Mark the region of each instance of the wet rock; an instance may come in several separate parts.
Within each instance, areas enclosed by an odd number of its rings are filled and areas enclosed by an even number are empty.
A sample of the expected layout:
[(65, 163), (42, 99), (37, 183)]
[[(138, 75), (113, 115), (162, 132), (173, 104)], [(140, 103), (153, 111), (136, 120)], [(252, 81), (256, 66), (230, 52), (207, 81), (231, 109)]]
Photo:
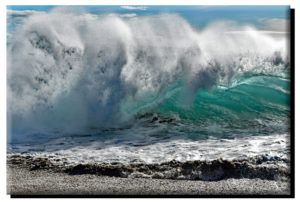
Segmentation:
[[(212, 181), (233, 178), (247, 178), (251, 179), (256, 178), (274, 180), (281, 178), (289, 178), (290, 172), (288, 166), (281, 166), (281, 164), (276, 164), (276, 162), (287, 162), (290, 160), (284, 160), (276, 156), (272, 157), (264, 155), (265, 156), (258, 156), (240, 160), (228, 160), (218, 159), (211, 161), (193, 161), (181, 162), (174, 160), (158, 164), (133, 163), (124, 165), (118, 162), (112, 163), (102, 163), (84, 164), (70, 165), (62, 159), (51, 159), (43, 157), (33, 157), (29, 155), (12, 155), (7, 157), (7, 163), (10, 165), (15, 165), (27, 167), (30, 171), (41, 169), (50, 169), (56, 172), (65, 172), (72, 175), (83, 174), (90, 174), (119, 177), (136, 177), (166, 179), (182, 179), (197, 180)], [(264, 162), (272, 162), (272, 164), (267, 164)]]

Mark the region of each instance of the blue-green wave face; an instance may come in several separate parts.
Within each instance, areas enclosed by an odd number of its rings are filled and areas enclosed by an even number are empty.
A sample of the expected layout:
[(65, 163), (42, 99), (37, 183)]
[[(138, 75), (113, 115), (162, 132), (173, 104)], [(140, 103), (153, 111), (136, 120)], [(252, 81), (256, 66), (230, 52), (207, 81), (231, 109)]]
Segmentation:
[[(230, 137), (240, 135), (265, 135), (285, 133), (289, 132), (290, 106), (290, 85), (289, 78), (277, 76), (253, 74), (251, 75), (246, 75), (233, 79), (226, 85), (218, 84), (212, 87), (205, 89), (198, 89), (191, 101), (187, 89), (183, 86), (182, 82), (179, 82), (159, 97), (152, 100), (144, 100), (138, 108), (136, 103), (133, 107), (137, 109), (138, 119), (143, 118), (151, 124), (162, 123), (175, 124), (184, 132), (192, 134), (198, 132), (204, 136), (195, 138), (201, 138), (212, 135)], [(125, 106), (129, 107), (131, 103), (126, 103)], [(133, 111), (132, 107), (129, 111)]]
[(185, 100), (185, 92), (178, 92), (158, 105), (155, 110), (162, 113), (167, 113), (171, 111), (177, 113), (183, 119), (190, 120), (196, 122), (204, 122), (208, 120), (213, 120), (217, 122), (223, 122), (241, 119), (249, 120), (250, 119), (256, 119), (273, 120), (285, 118), (283, 115), (287, 114), (289, 107), (289, 89), (288, 82), (278, 77), (253, 75), (254, 76), (240, 78), (233, 84), (229, 84), (229, 86), (216, 86), (209, 89), (199, 89), (196, 93), (193, 101), (188, 107), (182, 107), (183, 103)]
[(14, 30), (8, 46), (8, 121), (10, 134), (39, 133), (51, 133), (55, 132), (77, 134), (88, 133), (92, 130), (128, 127), (140, 128), (139, 132), (143, 135), (147, 132), (156, 135), (167, 134), (171, 136), (187, 134), (192, 138), (212, 136), (260, 135), (287, 132), (290, 113), (290, 100), (289, 59), (286, 45), (288, 40), (287, 35), (260, 31), (250, 26), (242, 26), (233, 22), (216, 22), (200, 30), (193, 28), (185, 19), (173, 14), (165, 14), (132, 18), (122, 18), (117, 15), (104, 15), (96, 17), (82, 13), (56, 9), (52, 11), (32, 15)]

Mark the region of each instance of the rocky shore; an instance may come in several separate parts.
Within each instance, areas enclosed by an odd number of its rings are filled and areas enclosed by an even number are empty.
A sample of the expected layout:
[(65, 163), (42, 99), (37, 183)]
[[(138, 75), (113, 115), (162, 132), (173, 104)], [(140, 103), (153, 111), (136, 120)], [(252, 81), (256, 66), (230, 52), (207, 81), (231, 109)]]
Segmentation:
[(263, 156), (259, 156), (245, 160), (231, 160), (233, 161), (219, 159), (212, 161), (192, 161), (184, 162), (172, 161), (159, 164), (151, 164), (135, 163), (126, 165), (119, 163), (101, 163), (68, 165), (61, 160), (57, 160), (49, 158), (26, 155), (10, 155), (7, 160), (7, 193), (15, 196), (22, 195), (92, 195), (102, 196), (111, 195), (117, 196), (156, 195), (161, 195), (165, 196), (174, 195), (191, 195), (195, 196), (210, 195), (290, 195), (290, 186), (289, 171), (288, 167), (280, 166), (271, 161), (282, 161), (282, 159), (263, 158)]
[(186, 180), (157, 179), (145, 178), (127, 178), (103, 176), (88, 174), (74, 175), (70, 175), (66, 173), (58, 172), (54, 172), (50, 170), (36, 170), (30, 171), (27, 169), (15, 165), (8, 167), (7, 186), (7, 193), (14, 196), (29, 196), (41, 195), (47, 197), (53, 195), (58, 196), (72, 195), (104, 197), (110, 196), (121, 197), (126, 197), (130, 196), (135, 197), (141, 196), (145, 197), (150, 196), (178, 196), (182, 195), (195, 197), (208, 196), (231, 195), (232, 196), (236, 195), (257, 196), (271, 195), (276, 197), (290, 194), (290, 186), (289, 181), (276, 180), (246, 179), (226, 179), (218, 181)]
[(36, 170), (49, 170), (66, 173), (71, 175), (86, 174), (92, 174), (102, 176), (106, 176), (128, 178), (143, 178), (166, 179), (189, 180), (213, 181), (232, 178), (238, 179), (243, 178), (253, 179), (256, 178), (264, 180), (269, 180), (288, 179), (290, 174), (288, 166), (282, 166), (278, 162), (284, 165), (288, 164), (285, 159), (283, 159), (272, 157), (260, 156), (239, 160), (227, 160), (219, 159), (211, 161), (194, 161), (180, 162), (175, 160), (158, 164), (130, 163), (132, 164), (112, 163), (95, 163), (83, 164), (79, 163), (75, 165), (71, 164), (68, 164), (61, 159), (51, 159), (51, 157), (42, 157), (27, 155), (10, 155), (8, 159), (7, 163), (11, 165), (17, 165), (21, 167), (26, 168), (31, 171)]

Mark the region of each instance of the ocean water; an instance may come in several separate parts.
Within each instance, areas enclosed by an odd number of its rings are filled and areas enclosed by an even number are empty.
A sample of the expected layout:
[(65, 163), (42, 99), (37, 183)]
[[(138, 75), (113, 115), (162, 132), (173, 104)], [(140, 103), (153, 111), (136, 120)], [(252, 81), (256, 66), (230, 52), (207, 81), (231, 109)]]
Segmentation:
[(98, 162), (113, 162), (130, 163), (134, 162), (159, 163), (174, 160), (185, 162), (192, 160), (239, 159), (262, 155), (289, 159), (290, 113), (290, 69), (288, 48), (289, 38), (287, 33), (261, 30), (254, 26), (231, 21), (214, 21), (202, 28), (197, 28), (179, 14), (165, 13), (141, 16), (111, 13), (98, 15), (61, 8), (30, 15), (11, 31), (7, 48), (7, 112), (8, 128), (7, 133), (9, 154), (22, 153), (39, 156), (63, 158), (70, 164)]

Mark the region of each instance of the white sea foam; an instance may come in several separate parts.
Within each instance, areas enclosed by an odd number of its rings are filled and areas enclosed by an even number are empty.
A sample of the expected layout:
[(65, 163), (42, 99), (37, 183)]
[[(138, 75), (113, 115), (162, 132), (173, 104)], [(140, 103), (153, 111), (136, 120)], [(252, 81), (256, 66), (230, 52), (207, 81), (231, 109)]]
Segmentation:
[[(116, 139), (110, 139), (103, 141), (94, 141), (93, 137), (85, 137), (80, 144), (74, 139), (57, 140), (41, 145), (15, 145), (12, 154), (26, 152), (25, 155), (31, 155), (37, 157), (50, 157), (50, 159), (65, 159), (59, 163), (65, 162), (69, 164), (88, 163), (99, 163), (103, 162), (110, 163), (117, 162), (126, 164), (135, 162), (152, 163), (160, 163), (170, 161), (174, 159), (181, 162), (196, 160), (214, 160), (220, 158), (229, 160), (236, 159), (245, 159), (256, 156), (261, 155), (272, 157), (278, 157), (282, 159), (289, 159), (289, 152), (290, 146), (289, 139), (289, 135), (279, 134), (281, 135), (263, 136), (250, 136), (242, 138), (228, 139), (210, 138), (212, 139), (195, 141), (184, 139), (176, 139), (164, 141), (160, 141), (152, 143), (143, 141), (144, 145), (139, 141), (130, 140), (129, 142), (116, 143)], [(37, 150), (46, 150), (41, 152)]]

